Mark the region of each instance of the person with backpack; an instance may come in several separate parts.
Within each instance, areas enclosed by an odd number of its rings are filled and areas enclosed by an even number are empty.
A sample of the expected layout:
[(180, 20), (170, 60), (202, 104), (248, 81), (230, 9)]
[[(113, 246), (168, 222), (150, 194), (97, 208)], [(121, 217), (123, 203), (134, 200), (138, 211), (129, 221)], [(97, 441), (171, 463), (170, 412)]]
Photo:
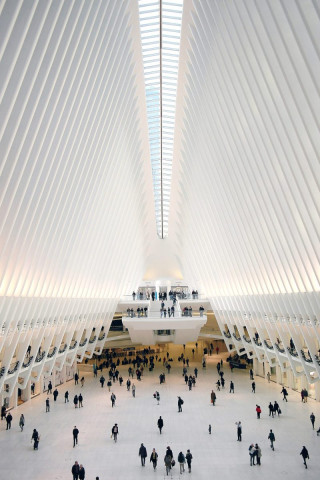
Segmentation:
[(188, 449), (185, 457), (187, 462), (188, 468), (189, 473), (191, 473), (191, 465), (193, 457), (189, 449)]
[(184, 402), (183, 400), (179, 395), (178, 398), (178, 412), (182, 412), (182, 406)]
[(181, 451), (178, 456), (178, 460), (180, 467), (180, 474), (184, 473), (185, 469), (184, 467), (185, 461), (185, 457), (183, 453)]
[(275, 440), (275, 436), (271, 428), (270, 430), (270, 434), (269, 432), (268, 438), (270, 441), (270, 446), (273, 451), (274, 451), (274, 446), (273, 444)]
[(156, 470), (157, 465), (158, 455), (155, 449), (156, 448), (153, 448), (150, 458), (150, 462), (152, 462), (154, 470)]
[(118, 426), (116, 423), (112, 428), (112, 432), (111, 437), (113, 437), (115, 444), (117, 441), (117, 437), (119, 432), (118, 431)]

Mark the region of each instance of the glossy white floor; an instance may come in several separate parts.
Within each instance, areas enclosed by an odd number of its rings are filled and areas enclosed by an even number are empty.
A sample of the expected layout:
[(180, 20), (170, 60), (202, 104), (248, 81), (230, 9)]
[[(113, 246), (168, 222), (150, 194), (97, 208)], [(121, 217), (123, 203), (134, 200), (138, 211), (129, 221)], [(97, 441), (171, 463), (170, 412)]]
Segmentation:
[[(160, 387), (158, 377), (162, 369), (159, 365), (153, 373), (146, 371), (141, 382), (134, 381), (137, 387), (135, 399), (127, 390), (125, 385), (120, 388), (116, 383), (113, 389), (117, 397), (116, 406), (112, 410), (108, 388), (100, 388), (99, 380), (87, 373), (85, 385), (82, 389), (71, 382), (58, 388), (60, 394), (56, 403), (51, 396), (51, 413), (45, 413), (45, 393), (13, 411), (13, 422), (11, 431), (5, 431), (5, 421), (0, 424), (0, 477), (9, 480), (28, 479), (37, 480), (72, 479), (71, 468), (76, 459), (85, 466), (87, 480), (93, 480), (99, 475), (100, 480), (113, 479), (133, 480), (137, 479), (164, 478), (164, 465), (163, 460), (166, 446), (170, 445), (176, 459), (180, 449), (185, 453), (189, 447), (193, 455), (192, 474), (184, 473), (184, 477), (197, 479), (220, 478), (226, 480), (259, 478), (263, 479), (284, 478), (297, 479), (304, 475), (311, 479), (319, 479), (320, 455), (320, 439), (312, 429), (309, 417), (312, 410), (316, 416), (316, 428), (320, 426), (320, 404), (310, 399), (307, 404), (302, 404), (299, 394), (289, 390), (288, 403), (283, 402), (279, 385), (256, 377), (256, 394), (251, 393), (251, 384), (248, 371), (234, 371), (232, 375), (225, 364), (226, 388), (232, 376), (235, 384), (235, 394), (229, 394), (229, 388), (217, 393), (217, 404), (213, 407), (210, 403), (210, 393), (217, 380), (216, 364), (221, 355), (209, 357), (206, 371), (200, 366), (200, 353), (190, 365), (192, 373), (196, 364), (199, 370), (196, 388), (189, 392), (181, 375), (182, 368), (175, 355), (171, 374), (166, 376), (166, 383)], [(159, 454), (158, 469), (154, 472), (148, 458), (145, 467), (141, 467), (138, 451), (141, 441), (146, 445), (149, 457), (154, 446)], [(262, 466), (249, 467), (248, 447), (253, 441), (262, 447)], [(270, 401), (278, 400), (284, 414), (279, 418), (269, 418), (267, 406)], [(33, 427), (37, 428), (41, 436), (39, 451), (34, 451), (30, 442)], [(81, 390), (84, 397), (84, 408), (75, 410), (71, 399)], [(307, 471), (303, 465), (302, 458), (299, 454), (303, 445), (308, 448), (310, 457)], [(80, 429), (79, 446), (72, 448), (72, 430), (75, 424)], [(243, 442), (237, 442), (235, 422), (239, 420), (243, 422)], [(110, 439), (111, 427), (116, 422), (119, 426), (119, 438), (116, 444)], [(271, 427), (276, 435), (275, 452), (271, 451), (267, 437)], [(26, 420), (25, 430), (21, 433), (18, 424), (20, 413), (24, 413)], [(163, 434), (159, 435), (156, 423), (160, 414), (164, 420)], [(177, 394), (184, 398), (183, 413), (177, 412)], [(255, 410), (256, 402), (262, 406), (262, 418), (257, 421)], [(161, 392), (160, 406), (156, 404), (153, 394), (156, 389)], [(64, 404), (64, 393), (67, 388), (70, 394), (70, 404)], [(172, 471), (173, 478), (179, 478), (179, 468), (177, 464)], [(127, 367), (119, 367), (126, 382), (127, 376)], [(192, 359), (191, 346), (187, 347), (185, 355)], [(212, 426), (212, 434), (207, 433), (209, 422)]]

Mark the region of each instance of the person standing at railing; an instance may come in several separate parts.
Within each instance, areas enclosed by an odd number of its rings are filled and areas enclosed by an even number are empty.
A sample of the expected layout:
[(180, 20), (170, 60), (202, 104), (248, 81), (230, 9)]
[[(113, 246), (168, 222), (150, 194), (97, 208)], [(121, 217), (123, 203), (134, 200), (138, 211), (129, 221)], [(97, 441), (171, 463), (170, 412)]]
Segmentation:
[(135, 300), (136, 294), (134, 290), (132, 293), (132, 298), (134, 302)]

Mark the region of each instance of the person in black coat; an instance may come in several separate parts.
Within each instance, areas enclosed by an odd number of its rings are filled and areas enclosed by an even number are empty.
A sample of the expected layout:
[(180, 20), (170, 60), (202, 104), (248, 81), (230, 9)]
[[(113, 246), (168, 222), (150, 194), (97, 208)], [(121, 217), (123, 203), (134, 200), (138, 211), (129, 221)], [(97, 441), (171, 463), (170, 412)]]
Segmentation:
[(145, 466), (145, 459), (147, 456), (147, 452), (146, 448), (143, 444), (142, 442), (139, 450), (139, 455), (141, 458), (141, 465), (144, 466)]
[(75, 426), (74, 425), (73, 434), (73, 447), (78, 444), (78, 437), (79, 431), (77, 427)]
[(180, 396), (178, 396), (178, 412), (182, 412), (182, 406), (184, 402)]
[(78, 480), (79, 478), (79, 472), (80, 468), (78, 463), (76, 460), (75, 463), (72, 467), (72, 470), (71, 471), (73, 476), (73, 480)]
[(34, 450), (38, 450), (39, 443), (40, 437), (36, 429), (34, 429), (32, 434), (31, 441), (33, 440), (34, 444), (33, 446)]
[(56, 401), (59, 394), (59, 393), (57, 389), (55, 389), (53, 393), (54, 401)]
[(13, 418), (10, 412), (9, 412), (6, 417), (7, 426), (6, 430), (11, 429), (11, 423)]
[(300, 455), (302, 455), (303, 461), (306, 469), (307, 469), (307, 465), (306, 461), (307, 457), (309, 460), (309, 456), (308, 451), (305, 446), (303, 446), (302, 451), (301, 450)]
[(81, 463), (79, 470), (79, 480), (84, 480), (85, 478), (85, 470), (82, 464)]
[(157, 424), (161, 435), (161, 433), (164, 423), (162, 417), (160, 416), (157, 422)]
[(189, 449), (188, 448), (187, 453), (185, 457), (187, 462), (188, 468), (189, 473), (191, 473), (191, 464), (193, 456), (192, 455)]

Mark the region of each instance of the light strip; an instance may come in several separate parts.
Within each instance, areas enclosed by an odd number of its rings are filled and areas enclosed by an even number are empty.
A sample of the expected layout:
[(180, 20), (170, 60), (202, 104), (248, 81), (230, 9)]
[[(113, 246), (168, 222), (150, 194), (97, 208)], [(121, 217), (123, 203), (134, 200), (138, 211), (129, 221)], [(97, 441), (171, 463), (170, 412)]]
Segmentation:
[(157, 232), (160, 239), (168, 236), (168, 222), (171, 186), (175, 116), (176, 98), (180, 41), (183, 0), (139, 0), (140, 27), (144, 69), (149, 135), (150, 153), (152, 168)]

